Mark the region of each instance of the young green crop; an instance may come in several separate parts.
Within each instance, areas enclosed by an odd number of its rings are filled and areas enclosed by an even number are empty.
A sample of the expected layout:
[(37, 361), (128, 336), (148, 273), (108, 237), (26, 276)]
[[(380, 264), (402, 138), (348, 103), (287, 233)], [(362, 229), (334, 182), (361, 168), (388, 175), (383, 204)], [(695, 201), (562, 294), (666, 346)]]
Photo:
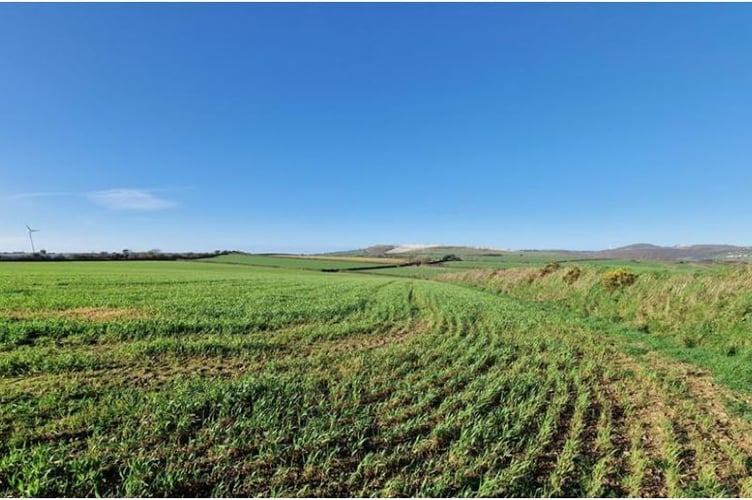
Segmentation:
[[(749, 491), (750, 423), (724, 412), (720, 398), (742, 398), (730, 392), (713, 393), (682, 366), (666, 359), (628, 354), (631, 339), (612, 327), (597, 328), (561, 311), (455, 284), (396, 277), (269, 268), (210, 262), (121, 262), (113, 263), (17, 263), (0, 265), (0, 494), (15, 496), (423, 496), (660, 495), (670, 492), (735, 495)], [(677, 422), (677, 431), (659, 442), (653, 438), (669, 422)]]
[(575, 279), (568, 282), (573, 266), (565, 265), (557, 271), (542, 276), (539, 268), (523, 268), (491, 271), (481, 270), (439, 275), (436, 279), (505, 294), (524, 300), (545, 303), (545, 307), (561, 307), (580, 321), (620, 325), (629, 332), (631, 339), (651, 350), (659, 350), (682, 361), (690, 362), (711, 370), (721, 382), (736, 390), (748, 390), (752, 385), (752, 372), (749, 361), (752, 350), (752, 267), (745, 265), (718, 265), (691, 272), (671, 272), (665, 269), (658, 271), (637, 266), (629, 269), (583, 266)]

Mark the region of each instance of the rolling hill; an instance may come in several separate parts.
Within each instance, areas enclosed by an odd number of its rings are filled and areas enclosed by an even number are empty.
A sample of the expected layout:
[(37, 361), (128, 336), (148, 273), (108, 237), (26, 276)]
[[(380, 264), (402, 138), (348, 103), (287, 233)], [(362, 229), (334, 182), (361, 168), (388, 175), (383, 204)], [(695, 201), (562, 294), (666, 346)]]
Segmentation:
[(477, 256), (506, 256), (513, 255), (536, 256), (553, 260), (590, 259), (649, 260), (662, 261), (745, 261), (752, 260), (752, 247), (720, 244), (704, 244), (685, 246), (662, 246), (644, 243), (639, 243), (612, 249), (607, 249), (594, 251), (554, 249), (540, 249), (506, 250), (468, 246), (446, 245), (377, 245), (345, 252), (339, 252), (326, 255), (381, 256), (398, 255), (402, 257), (411, 257), (425, 255), (454, 254), (462, 257)]

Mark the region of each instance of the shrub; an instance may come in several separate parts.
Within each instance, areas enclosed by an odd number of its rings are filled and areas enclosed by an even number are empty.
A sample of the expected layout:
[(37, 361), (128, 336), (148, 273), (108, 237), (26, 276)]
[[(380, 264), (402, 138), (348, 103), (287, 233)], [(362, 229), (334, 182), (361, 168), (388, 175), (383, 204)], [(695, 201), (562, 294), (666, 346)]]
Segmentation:
[(604, 274), (602, 278), (602, 283), (605, 289), (610, 292), (620, 289), (622, 289), (633, 284), (637, 280), (637, 275), (628, 269), (622, 268), (611, 270)]
[(556, 271), (560, 268), (560, 266), (558, 262), (551, 262), (547, 264), (540, 270), (540, 277), (545, 276), (552, 273)]
[(566, 284), (571, 285), (578, 280), (581, 274), (581, 269), (578, 267), (573, 267), (568, 269), (562, 278)]
[(447, 254), (449, 255), (445, 255), (440, 259), (438, 260), (441, 262), (445, 262), (462, 261), (462, 259), (456, 255), (452, 254)]

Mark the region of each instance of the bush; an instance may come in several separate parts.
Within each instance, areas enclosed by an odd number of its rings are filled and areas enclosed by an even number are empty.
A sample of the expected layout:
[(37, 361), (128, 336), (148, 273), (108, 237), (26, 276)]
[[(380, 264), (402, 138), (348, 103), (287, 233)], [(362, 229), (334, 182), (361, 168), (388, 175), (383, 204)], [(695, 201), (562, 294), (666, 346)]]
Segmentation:
[(581, 274), (581, 269), (578, 267), (573, 267), (568, 269), (562, 278), (566, 284), (571, 285), (578, 280)]
[(445, 255), (440, 259), (438, 260), (441, 262), (446, 262), (461, 261), (463, 260), (459, 257), (453, 254), (447, 254), (449, 255)]
[(633, 284), (637, 280), (637, 275), (628, 269), (622, 268), (611, 270), (602, 276), (602, 283), (605, 289), (610, 292), (620, 289), (622, 289)]
[(556, 271), (560, 268), (560, 266), (558, 262), (551, 262), (547, 264), (540, 270), (540, 276), (542, 277), (552, 273)]

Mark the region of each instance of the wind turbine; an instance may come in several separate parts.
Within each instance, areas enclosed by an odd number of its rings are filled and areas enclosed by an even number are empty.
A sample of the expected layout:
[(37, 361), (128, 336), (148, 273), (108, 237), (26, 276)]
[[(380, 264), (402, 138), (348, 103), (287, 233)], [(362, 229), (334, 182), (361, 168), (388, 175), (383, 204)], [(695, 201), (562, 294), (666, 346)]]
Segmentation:
[(32, 253), (36, 253), (35, 250), (32, 234), (33, 232), (37, 232), (41, 231), (38, 229), (34, 229), (30, 228), (28, 224), (26, 226), (31, 244), (32, 249)]

